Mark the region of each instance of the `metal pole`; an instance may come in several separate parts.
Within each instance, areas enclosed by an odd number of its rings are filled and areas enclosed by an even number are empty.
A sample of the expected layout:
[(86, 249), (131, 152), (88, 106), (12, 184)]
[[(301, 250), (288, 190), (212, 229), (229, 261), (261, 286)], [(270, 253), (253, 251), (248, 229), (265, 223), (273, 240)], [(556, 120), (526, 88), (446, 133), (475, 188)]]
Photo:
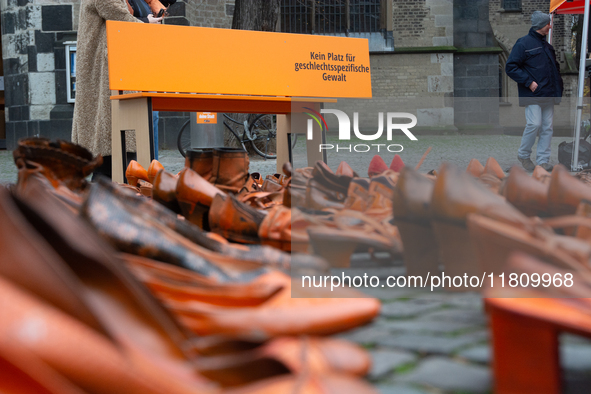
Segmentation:
[(581, 48), (580, 49), (580, 58), (579, 73), (578, 86), (577, 109), (575, 123), (575, 127), (573, 148), (573, 158), (571, 164), (571, 171), (579, 171), (583, 169), (578, 163), (579, 149), (580, 133), (583, 105), (584, 83), (587, 47), (587, 39), (589, 24), (589, 20), (590, 0), (585, 1), (584, 17)]
[(552, 13), (550, 14), (551, 18), (551, 25), (552, 27), (550, 28), (547, 41), (548, 41), (548, 43), (552, 45), (553, 26), (554, 18), (554, 13)]

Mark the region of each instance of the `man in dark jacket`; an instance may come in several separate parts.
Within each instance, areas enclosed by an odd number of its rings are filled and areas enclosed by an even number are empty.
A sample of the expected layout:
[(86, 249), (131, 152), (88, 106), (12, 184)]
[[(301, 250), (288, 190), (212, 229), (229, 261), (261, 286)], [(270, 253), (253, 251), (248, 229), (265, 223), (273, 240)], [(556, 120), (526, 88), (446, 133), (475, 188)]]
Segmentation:
[(526, 125), (518, 152), (518, 159), (526, 170), (533, 171), (535, 166), (530, 157), (536, 137), (539, 133), (536, 158), (537, 164), (549, 172), (553, 168), (549, 163), (553, 130), (553, 121), (554, 105), (560, 103), (563, 90), (563, 83), (554, 49), (545, 39), (551, 27), (551, 16), (535, 10), (531, 17), (532, 25), (528, 35), (518, 39), (513, 48), (506, 64), (506, 74), (518, 83), (519, 99), (520, 106), (525, 107)]

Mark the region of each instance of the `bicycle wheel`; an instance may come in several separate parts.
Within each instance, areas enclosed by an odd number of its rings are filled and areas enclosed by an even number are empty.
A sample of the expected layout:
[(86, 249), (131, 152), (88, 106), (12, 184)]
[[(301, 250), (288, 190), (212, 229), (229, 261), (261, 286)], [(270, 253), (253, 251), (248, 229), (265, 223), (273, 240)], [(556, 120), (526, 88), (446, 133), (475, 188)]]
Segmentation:
[(186, 126), (190, 125), (190, 120), (187, 120), (183, 125), (180, 130), (177, 137), (177, 147), (182, 156), (185, 157), (186, 155), (186, 150), (191, 148), (191, 137), (190, 128)]
[(225, 121), (224, 120), (224, 125), (227, 131), (231, 132), (230, 133), (226, 133), (227, 138), (225, 138), (224, 145), (230, 147), (240, 147), (246, 150), (244, 144), (239, 136), (235, 130)]
[(248, 127), (250, 134), (250, 141), (254, 151), (263, 158), (270, 159), (277, 159), (276, 150), (276, 129), (273, 115), (262, 114), (256, 116), (251, 122)]

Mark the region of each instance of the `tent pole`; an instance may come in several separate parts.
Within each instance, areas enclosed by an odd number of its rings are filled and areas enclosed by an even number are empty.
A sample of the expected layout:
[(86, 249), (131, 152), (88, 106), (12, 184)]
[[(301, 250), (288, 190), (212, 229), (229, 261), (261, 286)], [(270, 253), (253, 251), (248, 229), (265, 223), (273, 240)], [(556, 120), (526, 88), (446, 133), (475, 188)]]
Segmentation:
[(577, 109), (576, 113), (573, 150), (573, 159), (571, 165), (571, 171), (579, 171), (583, 169), (578, 163), (581, 122), (582, 120), (583, 99), (585, 79), (585, 70), (587, 49), (587, 45), (589, 22), (590, 1), (585, 1), (584, 17), (581, 48), (580, 49), (580, 60), (578, 86)]
[(552, 13), (550, 14), (551, 18), (551, 26), (552, 26), (549, 31), (548, 38), (548, 40), (547, 40), (550, 45), (552, 45), (553, 28), (554, 18), (554, 13)]

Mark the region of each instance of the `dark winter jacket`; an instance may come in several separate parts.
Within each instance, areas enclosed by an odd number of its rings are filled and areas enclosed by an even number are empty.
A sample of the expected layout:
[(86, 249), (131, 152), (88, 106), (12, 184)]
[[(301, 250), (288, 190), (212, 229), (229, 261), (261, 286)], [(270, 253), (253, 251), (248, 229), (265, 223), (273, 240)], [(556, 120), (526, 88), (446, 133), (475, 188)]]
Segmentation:
[[(527, 36), (518, 39), (512, 50), (507, 62), (505, 70), (508, 76), (518, 83), (519, 99), (520, 106), (524, 106), (536, 104), (543, 105), (552, 103), (556, 104), (560, 103), (563, 90), (563, 82), (560, 73), (560, 69), (553, 47), (546, 41), (544, 36), (538, 33), (532, 28)], [(535, 81), (538, 85), (534, 93), (529, 88), (530, 84)]]

